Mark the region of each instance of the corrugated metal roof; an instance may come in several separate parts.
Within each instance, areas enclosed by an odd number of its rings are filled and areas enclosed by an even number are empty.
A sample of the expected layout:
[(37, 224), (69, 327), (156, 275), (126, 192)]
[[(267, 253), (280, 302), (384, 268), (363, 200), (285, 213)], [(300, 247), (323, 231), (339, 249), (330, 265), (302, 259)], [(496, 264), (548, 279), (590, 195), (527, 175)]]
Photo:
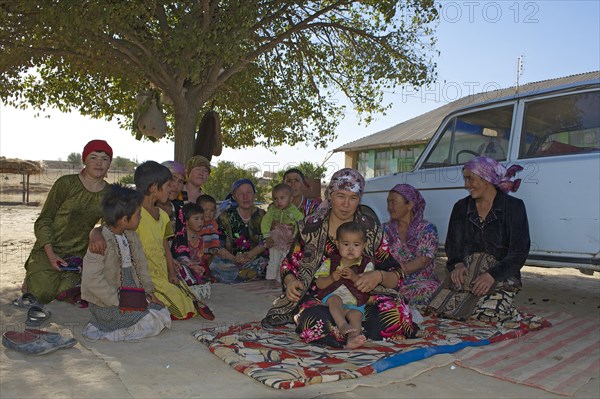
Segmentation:
[[(446, 115), (466, 106), (498, 101), (515, 97), (515, 87), (509, 88), (466, 96), (433, 110), (381, 131), (346, 144), (333, 150), (333, 152), (354, 151), (363, 149), (384, 148), (401, 143), (408, 146), (412, 143), (427, 142), (433, 135)], [(557, 89), (561, 87), (594, 80), (600, 80), (600, 71), (590, 72), (537, 82), (527, 83), (519, 87), (519, 96), (529, 93), (537, 93), (551, 89)]]

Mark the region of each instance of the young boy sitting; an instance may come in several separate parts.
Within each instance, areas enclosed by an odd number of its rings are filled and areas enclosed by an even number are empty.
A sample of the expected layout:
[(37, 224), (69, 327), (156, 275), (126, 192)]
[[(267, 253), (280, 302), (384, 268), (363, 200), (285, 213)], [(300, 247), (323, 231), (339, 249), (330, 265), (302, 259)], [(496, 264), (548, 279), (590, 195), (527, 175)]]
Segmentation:
[[(113, 341), (131, 340), (156, 335), (165, 327), (170, 328), (171, 320), (169, 311), (155, 295), (155, 288), (148, 271), (147, 263), (139, 237), (135, 231), (139, 225), (143, 196), (137, 191), (117, 185), (111, 185), (102, 201), (104, 225), (101, 232), (106, 242), (105, 255), (95, 254), (88, 250), (84, 258), (84, 268), (82, 275), (81, 296), (88, 302), (92, 320), (83, 330), (84, 335), (93, 339), (104, 338)], [(129, 287), (142, 288), (145, 292), (148, 305), (146, 310), (125, 310), (120, 306), (120, 290), (122, 286)]]
[(374, 265), (367, 257), (362, 255), (366, 240), (366, 234), (361, 225), (355, 222), (346, 222), (339, 226), (336, 232), (336, 238), (335, 242), (339, 252), (339, 257), (335, 256), (325, 260), (315, 274), (318, 291), (317, 296), (323, 304), (327, 305), (341, 335), (347, 335), (347, 342), (345, 347), (351, 349), (357, 348), (364, 344), (366, 338), (362, 333), (362, 321), (364, 313), (364, 306), (369, 298), (369, 294), (360, 292), (354, 285), (360, 274), (365, 272), (374, 270)]

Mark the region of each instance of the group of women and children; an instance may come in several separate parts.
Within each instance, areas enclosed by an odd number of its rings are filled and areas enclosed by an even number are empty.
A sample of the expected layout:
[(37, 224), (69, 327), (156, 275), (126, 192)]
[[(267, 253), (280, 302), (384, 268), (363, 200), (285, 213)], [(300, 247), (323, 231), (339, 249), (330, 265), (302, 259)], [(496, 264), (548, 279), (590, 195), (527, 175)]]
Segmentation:
[[(55, 299), (89, 307), (91, 319), (82, 333), (91, 338), (119, 341), (156, 335), (173, 321), (199, 316), (211, 320), (216, 317), (202, 299), (209, 297), (211, 282), (229, 283), (265, 278), (283, 290), (260, 324), (267, 330), (293, 322), (302, 340), (336, 348), (358, 348), (368, 339), (377, 340), (415, 336), (422, 311), (448, 317), (503, 321), (518, 316), (512, 299), (521, 287), (520, 271), (528, 254), (530, 242), (524, 202), (507, 194), (518, 189), (519, 180), (512, 181), (518, 166), (507, 169), (490, 158), (476, 157), (464, 165), (463, 176), (469, 195), (456, 203), (451, 213), (446, 244), (448, 278), (442, 284), (434, 272), (438, 240), (436, 227), (424, 219), (425, 200), (416, 188), (402, 183), (390, 189), (387, 200), (389, 220), (381, 225), (371, 209), (360, 204), (365, 182), (361, 173), (347, 167), (334, 173), (322, 199), (304, 197), (308, 185), (301, 170), (287, 170), (281, 183), (273, 186), (271, 203), (265, 211), (255, 205), (256, 188), (250, 179), (237, 180), (219, 208), (216, 199), (202, 191), (202, 184), (209, 178), (211, 167), (206, 157), (194, 156), (184, 166), (171, 160), (160, 164), (149, 160), (136, 168), (134, 178), (136, 189), (106, 184), (105, 179), (114, 152), (106, 141), (92, 140), (82, 152), (84, 167), (79, 174), (60, 177), (52, 188), (35, 225), (36, 243), (25, 265), (26, 275), (22, 290), (45, 304)], [(68, 268), (71, 259), (83, 258), (81, 274)]]

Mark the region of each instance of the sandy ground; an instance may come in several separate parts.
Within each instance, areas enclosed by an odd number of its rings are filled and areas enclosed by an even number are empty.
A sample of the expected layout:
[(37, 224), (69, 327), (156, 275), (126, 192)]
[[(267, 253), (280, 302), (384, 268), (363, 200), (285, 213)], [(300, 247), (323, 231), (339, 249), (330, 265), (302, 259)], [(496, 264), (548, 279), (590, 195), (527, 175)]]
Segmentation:
[[(487, 397), (510, 398), (555, 398), (562, 397), (539, 389), (503, 381), (452, 365), (453, 356), (441, 355), (419, 362), (355, 380), (334, 382), (285, 391), (271, 389), (232, 369), (194, 340), (190, 332), (211, 324), (198, 318), (173, 323), (173, 328), (155, 337), (129, 344), (85, 341), (80, 332), (88, 319), (88, 311), (63, 303), (53, 302), (47, 306), (53, 313), (49, 329), (72, 335), (80, 341), (75, 347), (39, 357), (28, 356), (3, 348), (0, 354), (0, 394), (1, 398), (24, 397), (101, 397), (106, 398), (135, 397), (312, 398), (389, 398), (406, 397), (429, 398), (472, 398)], [(549, 269), (524, 267), (524, 288), (518, 298), (519, 303), (530, 311), (557, 310), (580, 316), (600, 317), (600, 275), (587, 276), (574, 269)], [(12, 306), (10, 301), (19, 296), (19, 288), (24, 276), (23, 264), (34, 242), (33, 224), (41, 208), (28, 206), (0, 206), (0, 318), (2, 331), (23, 329), (26, 316), (23, 310)], [(216, 284), (210, 303), (218, 317), (213, 323), (236, 323), (258, 320), (263, 316), (270, 303), (270, 298), (249, 293), (232, 286)], [(600, 398), (600, 379), (594, 378), (576, 393), (575, 398)]]

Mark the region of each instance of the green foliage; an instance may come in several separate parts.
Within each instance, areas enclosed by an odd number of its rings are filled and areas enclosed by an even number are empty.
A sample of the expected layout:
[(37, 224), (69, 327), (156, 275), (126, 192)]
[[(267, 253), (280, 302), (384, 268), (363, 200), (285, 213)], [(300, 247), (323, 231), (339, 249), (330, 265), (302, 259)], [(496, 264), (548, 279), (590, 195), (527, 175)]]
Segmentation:
[(289, 169), (294, 168), (298, 169), (304, 173), (305, 177), (310, 178), (321, 180), (325, 177), (325, 174), (327, 170), (326, 168), (320, 165), (313, 163), (304, 161), (297, 165), (298, 166), (287, 165), (287, 169), (285, 169), (278, 171), (276, 177), (271, 181), (267, 185), (265, 190), (266, 194), (266, 199), (271, 197), (272, 188), (277, 184), (283, 182), (283, 176), (285, 172)]
[(82, 157), (81, 153), (79, 153), (73, 152), (69, 154), (67, 158), (67, 162), (71, 163), (72, 165), (77, 166), (82, 164)]
[(136, 163), (127, 158), (126, 158), (118, 156), (112, 159), (111, 166), (112, 168), (122, 170), (132, 170), (136, 165)]
[(120, 178), (119, 182), (124, 185), (130, 185), (128, 184), (134, 185), (134, 176), (133, 174), (129, 174)]
[(416, 0), (401, 2), (391, 0), (281, 1), (186, 1), (164, 0), (90, 1), (50, 0), (22, 1), (0, 0), (0, 99), (5, 103), (19, 107), (31, 106), (41, 109), (50, 106), (66, 111), (73, 109), (95, 118), (116, 119), (126, 128), (130, 126), (136, 109), (136, 95), (147, 90), (158, 90), (172, 101), (163, 103), (171, 135), (175, 141), (175, 159), (184, 163), (192, 153), (195, 129), (203, 113), (212, 107), (220, 114), (224, 146), (235, 148), (308, 142), (322, 148), (335, 138), (335, 129), (346, 110), (340, 101), (346, 98), (367, 124), (373, 114), (384, 112), (390, 104), (383, 104), (383, 93), (403, 85), (421, 86), (432, 81), (435, 75), (433, 30), (438, 14), (433, 0)]
[(203, 184), (202, 189), (204, 192), (212, 196), (218, 201), (222, 201), (229, 194), (232, 184), (237, 180), (243, 178), (250, 179), (255, 185), (257, 189), (256, 201), (264, 201), (266, 197), (264, 187), (258, 185), (258, 178), (254, 175), (258, 172), (258, 168), (253, 168), (245, 169), (237, 166), (234, 162), (226, 161), (220, 161), (217, 166), (211, 169), (211, 173), (208, 181)]

